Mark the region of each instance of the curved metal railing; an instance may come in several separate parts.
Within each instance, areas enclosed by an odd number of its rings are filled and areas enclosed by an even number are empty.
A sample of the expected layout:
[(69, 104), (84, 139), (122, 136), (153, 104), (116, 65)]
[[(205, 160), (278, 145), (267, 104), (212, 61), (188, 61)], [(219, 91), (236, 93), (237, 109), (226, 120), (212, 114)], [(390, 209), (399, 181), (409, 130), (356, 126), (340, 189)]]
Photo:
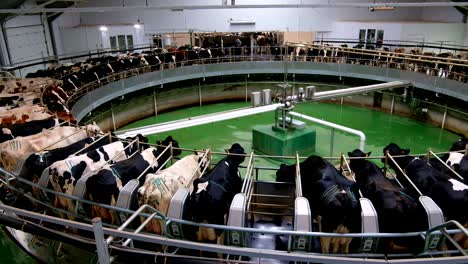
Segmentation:
[[(66, 103), (69, 108), (82, 96), (93, 90), (98, 88), (110, 82), (127, 78), (145, 73), (189, 65), (222, 63), (226, 63), (242, 61), (296, 61), (330, 63), (338, 63), (359, 64), (375, 66), (379, 67), (392, 68), (421, 73), (426, 75), (437, 76), (463, 82), (468, 81), (468, 75), (466, 74), (468, 67), (468, 60), (452, 58), (444, 58), (415, 54), (399, 53), (375, 50), (369, 50), (340, 47), (325, 46), (297, 43), (287, 43), (291, 46), (278, 46), (279, 52), (275, 54), (271, 54), (271, 49), (276, 47), (271, 47), (263, 53), (259, 47), (258, 53), (248, 55), (246, 50), (239, 52), (245, 55), (228, 55), (234, 52), (225, 52), (223, 56), (207, 58), (199, 58), (192, 60), (185, 59), (174, 63), (164, 63), (153, 65), (142, 66), (125, 71), (118, 72), (95, 80), (82, 86), (70, 96)], [(318, 55), (310, 56), (305, 53), (302, 55), (296, 55), (296, 48), (307, 50), (315, 50)], [(453, 71), (458, 67), (460, 71)]]
[[(76, 216), (76, 219), (88, 223), (92, 220), (86, 216), (64, 210), (56, 209), (52, 205), (24, 192), (20, 189), (16, 188), (12, 181), (16, 181), (55, 195), (65, 197), (77, 202), (100, 206), (104, 208), (133, 215), (133, 218), (141, 216), (146, 218), (145, 224), (151, 219), (161, 219), (166, 224), (172, 222), (187, 226), (215, 228), (227, 231), (228, 230), (250, 233), (255, 233), (270, 234), (284, 236), (291, 236), (298, 235), (310, 237), (325, 237), (348, 238), (377, 237), (383, 238), (388, 237), (421, 237), (426, 238), (436, 234), (441, 234), (447, 236), (461, 233), (465, 234), (468, 232), (460, 225), (451, 221), (451, 225), (457, 226), (458, 230), (448, 230), (442, 229), (450, 223), (425, 231), (405, 233), (351, 233), (345, 234), (314, 232), (307, 232), (276, 230), (260, 229), (245, 227), (233, 227), (224, 225), (202, 224), (180, 219), (170, 219), (155, 210), (151, 210), (151, 213), (143, 213), (144, 206), (136, 210), (131, 210), (103, 204), (98, 204), (91, 201), (51, 190), (17, 176), (0, 167), (0, 172), (3, 176), (0, 181), (10, 189), (24, 196), (35, 203), (39, 204), (50, 210)], [(214, 246), (187, 241), (183, 243), (179, 240), (165, 238), (164, 236), (152, 235), (154, 239), (146, 240), (146, 242), (159, 243), (183, 248), (186, 247), (198, 248), (205, 251), (217, 251), (221, 252), (247, 256), (254, 256), (264, 254), (263, 258), (276, 252), (283, 254), (285, 259), (294, 260), (303, 259), (313, 260), (317, 253), (300, 253), (304, 255), (299, 256), (295, 253), (274, 250), (274, 251), (252, 253), (249, 249), (244, 248), (244, 252), (239, 252), (233, 249), (238, 247)], [(372, 263), (372, 258), (398, 258), (436, 256), (452, 253), (457, 254), (458, 250), (445, 251), (440, 251), (422, 252), (416, 255), (409, 253), (391, 254), (369, 253), (334, 254), (320, 255), (335, 258), (336, 261), (341, 261), (339, 257), (347, 257), (358, 258), (367, 257)], [(144, 229), (140, 226), (137, 231), (130, 229), (125, 226), (119, 227), (104, 223), (105, 226), (110, 227), (104, 229), (105, 233), (115, 237), (125, 238), (125, 247), (129, 244), (130, 239), (136, 241), (143, 241), (149, 237), (143, 233), (138, 233)], [(52, 216), (37, 214), (1, 205), (0, 208), (21, 215), (40, 220), (44, 223), (51, 222), (86, 230), (86, 224), (73, 221), (58, 219)], [(248, 182), (252, 181), (252, 171), (258, 169), (253, 166), (248, 166), (246, 175), (250, 175)], [(283, 157), (293, 159), (297, 165), (300, 159), (307, 158), (297, 156)], [(249, 165), (251, 165), (251, 160), (258, 157), (252, 153), (243, 156), (249, 157)], [(219, 152), (215, 152), (211, 154), (229, 155), (230, 154)], [(132, 248), (132, 250), (140, 250), (137, 248)], [(108, 239), (109, 244), (113, 239)], [(110, 246), (119, 246), (110, 244)], [(462, 251), (464, 255), (467, 252)], [(446, 153), (445, 151), (438, 154)], [(379, 157), (371, 157), (374, 159)], [(22, 219), (27, 222), (27, 219)]]

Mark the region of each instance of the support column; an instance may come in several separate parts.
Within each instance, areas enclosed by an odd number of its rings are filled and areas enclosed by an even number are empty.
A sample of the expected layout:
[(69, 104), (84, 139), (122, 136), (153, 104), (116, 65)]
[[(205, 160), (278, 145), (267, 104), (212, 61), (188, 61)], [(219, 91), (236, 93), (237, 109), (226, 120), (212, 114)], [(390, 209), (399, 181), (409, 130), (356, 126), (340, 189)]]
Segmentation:
[(202, 97), (201, 86), (200, 81), (199, 79), (199, 83), (198, 87), (199, 91), (198, 90), (199, 94), (199, 106), (202, 106)]
[(96, 244), (99, 262), (101, 264), (110, 264), (109, 252), (108, 251), (108, 246), (104, 239), (104, 235), (103, 230), (101, 218), (97, 217), (92, 219), (92, 222), (93, 228)]
[(447, 115), (447, 107), (445, 107), (445, 108), (442, 121), (441, 128), (444, 129)]
[(155, 115), (156, 117), (158, 113), (157, 104), (156, 92), (154, 90), (153, 96), (154, 110)]

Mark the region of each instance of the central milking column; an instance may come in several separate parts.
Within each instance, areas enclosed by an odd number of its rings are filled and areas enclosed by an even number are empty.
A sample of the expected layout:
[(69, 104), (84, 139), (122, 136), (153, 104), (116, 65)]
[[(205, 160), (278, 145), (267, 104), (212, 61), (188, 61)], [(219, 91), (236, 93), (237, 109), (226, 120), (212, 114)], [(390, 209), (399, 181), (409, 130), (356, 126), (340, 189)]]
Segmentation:
[[(289, 114), (295, 107), (292, 101), (288, 100), (286, 89), (292, 85), (286, 84), (278, 85), (284, 89), (282, 104), (275, 111), (273, 125), (257, 125), (252, 130), (252, 148), (259, 153), (275, 156), (294, 156), (297, 152), (301, 155), (308, 155), (315, 151), (316, 137), (316, 130), (311, 127), (307, 127), (304, 122), (295, 119)], [(263, 90), (263, 101), (271, 100), (271, 95)], [(259, 98), (261, 93), (257, 92), (254, 96), (253, 92), (253, 98)], [(254, 106), (260, 102), (257, 102)], [(270, 98), (265, 98), (269, 96)]]

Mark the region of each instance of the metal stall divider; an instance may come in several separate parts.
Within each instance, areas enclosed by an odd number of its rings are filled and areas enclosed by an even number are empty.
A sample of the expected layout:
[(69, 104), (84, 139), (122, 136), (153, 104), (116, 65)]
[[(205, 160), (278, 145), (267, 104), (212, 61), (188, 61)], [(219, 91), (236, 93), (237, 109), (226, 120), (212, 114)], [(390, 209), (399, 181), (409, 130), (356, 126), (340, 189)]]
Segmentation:
[[(302, 196), (302, 187), (299, 154), (300, 153), (296, 152), (296, 176), (295, 180), (296, 184), (296, 193), (295, 191), (296, 198), (294, 204), (294, 231), (307, 232), (312, 232), (312, 216), (310, 206), (308, 200)], [(292, 236), (289, 242), (289, 246), (291, 251), (304, 251), (308, 252), (311, 251), (312, 245), (312, 236), (307, 236), (299, 235), (297, 236)]]
[[(253, 176), (254, 162), (254, 154), (255, 153), (251, 152), (242, 187), (241, 192), (235, 195), (232, 202), (230, 206), (228, 218), (227, 223), (228, 226), (243, 227), (247, 227), (247, 221), (248, 217), (247, 213), (250, 202), (253, 189), (254, 180)], [(243, 247), (248, 247), (249, 235), (245, 233), (240, 231), (230, 230), (226, 230), (225, 242), (227, 246), (228, 245)]]
[[(374, 206), (371, 201), (363, 196), (361, 190), (359, 190), (359, 199), (361, 207), (361, 233), (379, 233), (378, 216)], [(361, 239), (360, 252), (372, 253), (376, 251), (379, 242), (379, 238), (375, 237), (364, 237)], [(346, 171), (350, 173), (353, 181), (356, 182), (354, 174), (351, 170), (348, 162), (344, 154), (341, 154), (341, 158), (345, 166)]]

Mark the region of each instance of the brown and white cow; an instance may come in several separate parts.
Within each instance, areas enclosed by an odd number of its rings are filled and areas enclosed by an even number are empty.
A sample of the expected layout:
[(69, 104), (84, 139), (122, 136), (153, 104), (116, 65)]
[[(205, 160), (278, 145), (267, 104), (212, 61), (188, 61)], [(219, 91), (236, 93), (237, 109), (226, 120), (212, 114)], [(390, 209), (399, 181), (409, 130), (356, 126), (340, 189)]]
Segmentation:
[[(167, 214), (170, 201), (179, 188), (187, 188), (192, 189), (193, 181), (201, 176), (201, 174), (205, 167), (208, 166), (211, 160), (211, 154), (208, 153), (207, 158), (203, 160), (204, 152), (200, 152), (200, 153), (189, 155), (176, 162), (170, 167), (161, 171), (156, 174), (147, 174), (144, 185), (138, 189), (138, 202), (140, 206), (146, 204), (156, 209), (163, 214)], [(147, 231), (160, 234), (162, 233), (162, 226), (159, 220), (152, 220), (147, 226)]]
[[(127, 159), (137, 148), (133, 146), (126, 148), (130, 143), (119, 141), (101, 147), (78, 156), (71, 156), (63, 160), (58, 161), (49, 166), (49, 180), (54, 190), (60, 192), (72, 195), (76, 181), (83, 176), (101, 169), (109, 162), (117, 162)], [(60, 196), (56, 196), (54, 202), (55, 207), (67, 210), (73, 212), (75, 207), (73, 202), (69, 199)], [(73, 219), (70, 215), (68, 219)]]
[(46, 78), (33, 78), (19, 79), (9, 80), (0, 84), (0, 93), (15, 93), (34, 92), (38, 92), (38, 93), (42, 92), (45, 87), (50, 86), (56, 86), (63, 82), (48, 77)]
[(43, 107), (34, 105), (32, 106), (28, 106), (19, 108), (15, 108), (8, 110), (0, 112), (0, 124), (16, 124), (23, 123), (35, 120), (39, 120), (46, 119), (52, 117), (52, 114), (46, 113), (46, 109)]
[(23, 159), (33, 153), (45, 150), (49, 150), (64, 147), (87, 137), (98, 132), (103, 132), (95, 125), (88, 125), (84, 127), (71, 127), (67, 126), (61, 127), (56, 127), (31, 136), (23, 137), (16, 137), (15, 139), (4, 142), (0, 144), (0, 158), (1, 166), (10, 171), (17, 171), (17, 163), (21, 163)]

